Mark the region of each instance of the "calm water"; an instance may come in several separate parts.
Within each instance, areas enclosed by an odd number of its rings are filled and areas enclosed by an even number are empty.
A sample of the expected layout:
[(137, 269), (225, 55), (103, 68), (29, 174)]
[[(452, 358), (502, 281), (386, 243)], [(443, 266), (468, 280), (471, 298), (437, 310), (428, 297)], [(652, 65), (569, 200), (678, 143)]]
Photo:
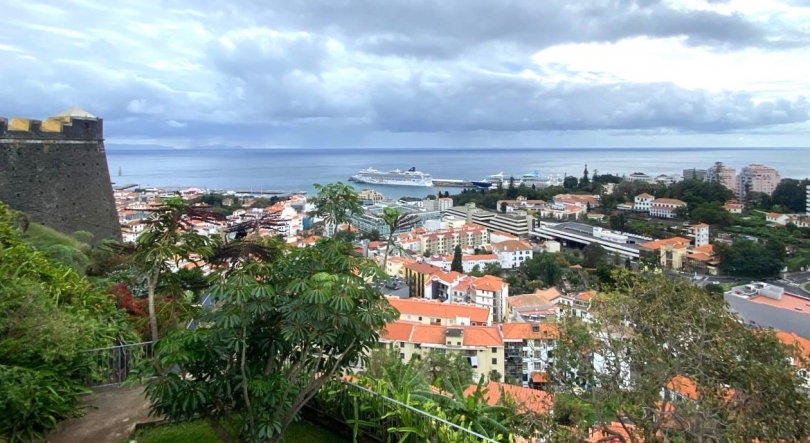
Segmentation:
[[(312, 184), (343, 181), (362, 168), (373, 167), (379, 170), (416, 168), (431, 175), (435, 178), (476, 180), (501, 172), (518, 176), (536, 170), (544, 175), (565, 173), (580, 177), (586, 163), (591, 174), (596, 169), (601, 173), (628, 174), (636, 171), (651, 174), (680, 174), (684, 168), (707, 168), (718, 160), (738, 169), (750, 163), (761, 163), (777, 168), (783, 177), (805, 178), (810, 175), (810, 151), (806, 148), (569, 148), (425, 149), (212, 149), (191, 150), (120, 148), (108, 146), (107, 153), (111, 177), (116, 184), (131, 183), (146, 186), (192, 186), (217, 189), (245, 189), (304, 190), (312, 192)], [(388, 197), (423, 196), (433, 191), (421, 188), (357, 185), (358, 188), (375, 187)], [(123, 174), (118, 176), (119, 166)]]

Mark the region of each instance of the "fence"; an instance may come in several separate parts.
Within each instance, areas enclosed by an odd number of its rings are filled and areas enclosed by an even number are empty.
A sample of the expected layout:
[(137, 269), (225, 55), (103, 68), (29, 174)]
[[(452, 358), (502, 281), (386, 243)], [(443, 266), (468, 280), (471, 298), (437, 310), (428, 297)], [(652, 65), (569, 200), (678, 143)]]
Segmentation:
[(310, 405), (315, 410), (347, 425), (357, 435), (361, 435), (381, 442), (458, 443), (497, 443), (496, 441), (424, 411), (350, 382), (343, 381), (339, 383), (326, 385)]
[(81, 351), (84, 355), (84, 362), (88, 371), (86, 385), (90, 388), (117, 385), (121, 385), (133, 372), (133, 368), (145, 359), (150, 359), (153, 355), (153, 342), (144, 342), (133, 344), (128, 344), (105, 348), (101, 348)]

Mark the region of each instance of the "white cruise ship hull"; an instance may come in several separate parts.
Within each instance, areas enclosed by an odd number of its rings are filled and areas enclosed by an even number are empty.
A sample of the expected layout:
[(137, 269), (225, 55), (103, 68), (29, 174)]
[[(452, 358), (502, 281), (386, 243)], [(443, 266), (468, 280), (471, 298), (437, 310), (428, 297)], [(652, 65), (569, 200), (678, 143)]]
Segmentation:
[(368, 177), (353, 176), (352, 181), (357, 183), (368, 184), (382, 185), (391, 186), (400, 186), (423, 187), (432, 187), (433, 185), (432, 181), (426, 181), (422, 180), (416, 181), (409, 181), (405, 180), (401, 181), (381, 180), (376, 179)]

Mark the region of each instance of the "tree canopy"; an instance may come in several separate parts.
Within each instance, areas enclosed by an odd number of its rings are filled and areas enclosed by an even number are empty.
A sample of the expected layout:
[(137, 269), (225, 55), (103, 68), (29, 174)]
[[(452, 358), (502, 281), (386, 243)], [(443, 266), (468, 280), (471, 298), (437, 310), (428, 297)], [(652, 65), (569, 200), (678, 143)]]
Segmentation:
[(278, 442), (303, 405), (313, 397), (321, 386), (351, 363), (361, 360), (370, 347), (376, 344), (382, 327), (399, 316), (382, 294), (366, 281), (382, 277), (379, 267), (357, 256), (349, 243), (324, 238), (309, 248), (291, 248), (275, 243), (264, 260), (256, 260), (254, 251), (233, 261), (213, 274), (211, 291), (216, 308), (204, 311), (200, 318), (201, 327), (195, 330), (176, 329), (156, 344), (155, 353), (159, 365), (146, 367), (145, 375), (157, 376), (148, 383), (147, 390), (154, 412), (175, 420), (204, 417), (225, 441)]
[(602, 426), (608, 435), (625, 443), (637, 443), (667, 440), (704, 441), (801, 441), (810, 436), (810, 399), (801, 389), (803, 383), (789, 357), (801, 360), (795, 349), (784, 346), (771, 331), (751, 329), (740, 323), (735, 315), (727, 311), (723, 300), (684, 281), (651, 275), (636, 275), (623, 271), (616, 271), (619, 290), (597, 294), (591, 301), (591, 319), (588, 323), (567, 316), (560, 324), (560, 339), (555, 357), (554, 378), (563, 393), (573, 395), (591, 409), (597, 423), (621, 422), (625, 428), (632, 426), (632, 432), (622, 434)]

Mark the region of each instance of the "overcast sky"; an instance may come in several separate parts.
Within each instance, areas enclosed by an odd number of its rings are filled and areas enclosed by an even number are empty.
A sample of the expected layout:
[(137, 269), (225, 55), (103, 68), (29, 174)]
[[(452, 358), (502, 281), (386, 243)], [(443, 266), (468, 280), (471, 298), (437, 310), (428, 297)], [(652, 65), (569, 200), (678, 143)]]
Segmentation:
[(810, 0), (115, 0), (0, 0), (0, 115), (43, 118), (75, 104), (103, 118), (109, 143), (156, 144), (180, 147), (214, 145), (257, 147), (323, 146), (807, 146), (810, 133)]

